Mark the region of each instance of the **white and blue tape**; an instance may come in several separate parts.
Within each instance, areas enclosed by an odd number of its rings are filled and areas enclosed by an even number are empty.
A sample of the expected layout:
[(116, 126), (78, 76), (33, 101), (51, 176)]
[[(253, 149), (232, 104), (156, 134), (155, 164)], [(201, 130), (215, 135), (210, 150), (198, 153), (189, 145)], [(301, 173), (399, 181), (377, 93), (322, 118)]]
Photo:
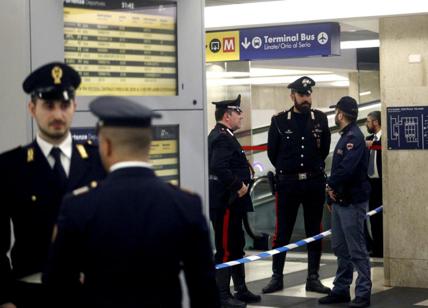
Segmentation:
[[(219, 264), (216, 265), (216, 269), (221, 269), (251, 262), (269, 257), (282, 252), (286, 252), (299, 247), (306, 245), (311, 242), (316, 241), (331, 235), (331, 230), (326, 231), (312, 237), (307, 238), (285, 246), (280, 247), (254, 255), (235, 260)], [(379, 207), (371, 211), (367, 212), (367, 217), (377, 214), (383, 210), (383, 206), (379, 206)]]

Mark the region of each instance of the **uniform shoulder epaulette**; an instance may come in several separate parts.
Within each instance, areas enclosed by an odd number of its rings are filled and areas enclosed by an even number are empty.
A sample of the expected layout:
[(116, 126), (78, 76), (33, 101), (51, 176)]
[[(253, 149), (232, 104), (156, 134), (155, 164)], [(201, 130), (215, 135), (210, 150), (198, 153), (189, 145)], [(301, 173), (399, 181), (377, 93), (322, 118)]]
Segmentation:
[(278, 113), (273, 115), (272, 117), (277, 117), (283, 115), (285, 115), (286, 111), (280, 111), (282, 112), (278, 112)]
[(92, 181), (90, 184), (73, 190), (72, 194), (75, 196), (77, 196), (88, 192), (93, 189), (97, 187), (98, 185), (97, 181)]
[(11, 160), (16, 159), (20, 157), (20, 154), (24, 148), (25, 147), (19, 146), (18, 147), (8, 150), (0, 154), (0, 159), (6, 159), (4, 160), (13, 159)]
[(185, 193), (191, 195), (196, 195), (196, 193), (188, 189), (180, 187), (174, 184), (170, 183), (167, 184), (174, 189)]

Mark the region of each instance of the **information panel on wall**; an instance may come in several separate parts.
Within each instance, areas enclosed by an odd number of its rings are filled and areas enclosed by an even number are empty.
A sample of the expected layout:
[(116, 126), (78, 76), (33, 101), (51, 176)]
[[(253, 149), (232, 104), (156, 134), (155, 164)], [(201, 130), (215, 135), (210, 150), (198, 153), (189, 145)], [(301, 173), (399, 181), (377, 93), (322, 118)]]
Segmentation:
[(112, 0), (106, 1), (64, 0), (64, 41), (65, 61), (76, 69), (82, 77), (82, 82), (77, 95), (90, 96), (114, 95), (121, 96), (177, 96), (177, 6), (175, 2), (169, 1), (151, 1), (137, 0), (130, 2)]
[(388, 147), (389, 150), (414, 149), (419, 149), (428, 150), (428, 106), (407, 106), (405, 107), (387, 107)]
[[(179, 162), (179, 125), (154, 125), (152, 128), (153, 134), (153, 138), (149, 155), (149, 159), (157, 176), (170, 183), (176, 185), (180, 185)], [(79, 127), (71, 129), (72, 136), (75, 141), (79, 143), (92, 142), (97, 145), (97, 137), (95, 128), (91, 127)]]

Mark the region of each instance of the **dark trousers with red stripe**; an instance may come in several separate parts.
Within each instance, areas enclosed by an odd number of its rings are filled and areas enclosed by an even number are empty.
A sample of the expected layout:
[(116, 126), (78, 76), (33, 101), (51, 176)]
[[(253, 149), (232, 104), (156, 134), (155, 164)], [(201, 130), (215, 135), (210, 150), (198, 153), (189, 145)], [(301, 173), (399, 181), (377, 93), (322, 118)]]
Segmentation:
[(217, 214), (212, 218), (212, 222), (215, 236), (215, 244), (216, 248), (215, 259), (215, 263), (218, 264), (238, 259), (244, 257), (244, 252), (245, 240), (243, 228), (243, 218), (245, 212), (239, 204), (233, 204), (225, 209), (219, 209)]
[[(281, 181), (278, 185), (278, 191), (276, 195), (276, 218), (275, 233), (273, 243), (273, 248), (280, 247), (289, 244), (297, 216), (299, 206), (302, 205), (304, 213), (304, 223), (306, 236), (310, 237), (320, 233), (324, 203), (325, 203), (325, 177), (322, 175), (318, 177), (304, 180), (297, 180), (293, 179)], [(309, 275), (318, 275), (319, 264), (321, 255), (322, 243), (318, 240), (307, 245), (308, 255), (308, 267)], [(285, 259), (285, 253), (274, 256), (274, 273), (281, 277)]]

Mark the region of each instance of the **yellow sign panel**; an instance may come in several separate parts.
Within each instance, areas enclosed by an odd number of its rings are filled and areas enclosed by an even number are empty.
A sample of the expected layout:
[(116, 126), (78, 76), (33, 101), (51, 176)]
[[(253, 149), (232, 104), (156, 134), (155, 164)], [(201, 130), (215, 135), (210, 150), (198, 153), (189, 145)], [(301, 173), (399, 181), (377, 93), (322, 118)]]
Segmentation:
[(176, 4), (161, 5), (158, 10), (143, 1), (141, 6), (134, 6), (134, 2), (129, 2), (129, 8), (127, 2), (105, 1), (105, 5), (101, 9), (96, 1), (71, 2), (67, 0), (64, 9), (64, 40), (65, 62), (74, 67), (80, 74), (82, 78), (82, 84), (77, 92), (78, 95), (89, 96), (111, 95), (124, 96), (177, 96), (177, 61), (176, 38)]
[(239, 31), (227, 31), (223, 32), (206, 32), (206, 62), (231, 61), (236, 61), (240, 60), (240, 46)]

